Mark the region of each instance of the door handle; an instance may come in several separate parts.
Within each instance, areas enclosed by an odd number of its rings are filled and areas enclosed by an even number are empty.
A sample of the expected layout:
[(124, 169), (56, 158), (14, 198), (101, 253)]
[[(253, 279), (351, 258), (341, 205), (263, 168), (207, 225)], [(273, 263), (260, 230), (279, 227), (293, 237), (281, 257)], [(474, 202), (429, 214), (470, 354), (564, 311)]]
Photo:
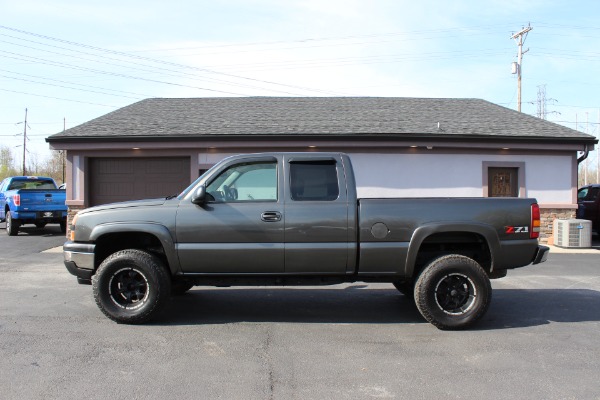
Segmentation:
[(281, 220), (282, 216), (283, 215), (279, 212), (275, 211), (266, 211), (261, 214), (261, 220), (265, 222), (277, 222)]

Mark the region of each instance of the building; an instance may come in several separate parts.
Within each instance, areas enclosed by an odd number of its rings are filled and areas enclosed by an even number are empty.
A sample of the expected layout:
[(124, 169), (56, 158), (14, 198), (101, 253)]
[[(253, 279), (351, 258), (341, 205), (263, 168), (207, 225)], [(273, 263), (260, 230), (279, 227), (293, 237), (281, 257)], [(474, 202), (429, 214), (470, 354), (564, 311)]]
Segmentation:
[(208, 98), (146, 99), (45, 139), (53, 150), (67, 150), (67, 203), (72, 213), (85, 207), (110, 202), (176, 194), (207, 169), (226, 156), (239, 153), (271, 151), (343, 151), (350, 155), (356, 171), (359, 197), (480, 197), (497, 196), (536, 197), (542, 208), (545, 238), (550, 233), (553, 218), (574, 218), (576, 208), (578, 153), (592, 150), (597, 140), (592, 136), (478, 99), (378, 98), (308, 98), (246, 97), (242, 98)]

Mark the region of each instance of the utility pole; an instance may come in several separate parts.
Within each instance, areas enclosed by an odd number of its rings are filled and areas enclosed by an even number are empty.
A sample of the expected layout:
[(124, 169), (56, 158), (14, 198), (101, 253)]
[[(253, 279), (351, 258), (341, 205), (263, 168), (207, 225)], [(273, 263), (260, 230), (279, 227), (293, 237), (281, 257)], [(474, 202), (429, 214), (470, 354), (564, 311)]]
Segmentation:
[[(66, 162), (66, 158), (65, 156), (66, 150), (61, 150), (61, 154), (62, 174), (62, 183), (65, 183), (65, 173), (66, 165), (65, 167)], [(64, 117), (63, 120), (63, 133), (66, 129), (66, 117)]]
[[(584, 162), (585, 166), (584, 185), (587, 185), (588, 183), (587, 174), (588, 176), (588, 158), (586, 158)], [(589, 134), (589, 115), (587, 111), (586, 114), (586, 134)]]
[(522, 101), (521, 96), (522, 65), (522, 58), (525, 53), (529, 51), (529, 49), (523, 51), (523, 45), (529, 31), (533, 29), (529, 24), (529, 26), (514, 34), (510, 37), (517, 42), (518, 48), (518, 59), (517, 64), (513, 63), (513, 74), (516, 73), (518, 80), (518, 111), (521, 112), (521, 105)]
[(24, 130), (23, 137), (24, 135), (23, 146), (23, 158), (22, 173), (24, 177), (26, 174), (26, 151), (27, 131), (27, 109), (26, 107), (25, 114), (24, 126)]

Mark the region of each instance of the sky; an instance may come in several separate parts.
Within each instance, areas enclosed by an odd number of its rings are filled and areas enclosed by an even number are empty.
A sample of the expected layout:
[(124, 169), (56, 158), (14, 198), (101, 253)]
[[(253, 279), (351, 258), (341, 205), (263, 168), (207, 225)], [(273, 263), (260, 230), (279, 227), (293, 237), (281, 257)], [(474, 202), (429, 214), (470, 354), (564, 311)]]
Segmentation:
[(518, 43), (510, 37), (530, 25), (532, 29), (525, 38), (522, 66), (522, 112), (539, 116), (541, 103), (545, 105), (544, 118), (598, 137), (600, 114), (600, 1), (425, 0), (312, 0), (142, 1), (0, 0), (0, 144), (13, 150), (17, 165), (22, 163), (26, 108), (27, 112), (26, 158), (41, 160), (51, 155), (45, 138), (138, 101), (154, 97), (339, 96), (425, 97), (432, 98), (477, 98), (517, 110), (517, 76), (511, 73), (511, 64), (517, 61)]

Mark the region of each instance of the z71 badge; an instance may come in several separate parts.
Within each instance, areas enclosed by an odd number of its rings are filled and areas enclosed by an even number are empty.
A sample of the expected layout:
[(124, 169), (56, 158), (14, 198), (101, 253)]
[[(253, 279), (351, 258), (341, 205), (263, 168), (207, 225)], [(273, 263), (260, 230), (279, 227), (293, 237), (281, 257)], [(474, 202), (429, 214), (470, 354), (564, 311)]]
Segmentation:
[(527, 226), (515, 227), (517, 226), (506, 226), (505, 229), (505, 233), (507, 234), (524, 233), (528, 233), (529, 231), (529, 227)]

